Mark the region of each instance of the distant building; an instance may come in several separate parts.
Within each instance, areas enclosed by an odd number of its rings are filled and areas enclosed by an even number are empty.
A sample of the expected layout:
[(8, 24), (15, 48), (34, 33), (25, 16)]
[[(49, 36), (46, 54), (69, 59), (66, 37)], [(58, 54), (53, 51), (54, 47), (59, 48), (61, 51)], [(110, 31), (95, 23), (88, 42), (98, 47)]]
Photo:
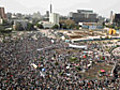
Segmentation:
[(38, 13), (33, 13), (32, 18), (41, 19), (42, 18), (40, 12), (36, 12)]
[(91, 30), (98, 29), (103, 29), (103, 26), (101, 24), (94, 22), (79, 22), (78, 25), (83, 28), (86, 29), (91, 29), (89, 30), (93, 29)]
[(60, 16), (59, 19), (62, 20), (66, 20), (70, 18), (66, 16), (65, 16)]
[(46, 11), (46, 14), (42, 16), (41, 20), (45, 21), (49, 21), (49, 11)]
[(49, 18), (49, 11), (46, 11), (46, 17)]
[(13, 29), (16, 30), (18, 24), (21, 24), (21, 27), (25, 30), (26, 30), (28, 22), (30, 22), (28, 20), (24, 20), (20, 19), (22, 20), (14, 20)]
[[(59, 27), (59, 14), (55, 13), (52, 12), (52, 4), (50, 4), (50, 11), (46, 11), (46, 14), (44, 20), (39, 22), (39, 24), (42, 24), (44, 28), (51, 28), (55, 25), (58, 25)], [(47, 20), (48, 15), (49, 17)], [(49, 19), (49, 20), (48, 21), (48, 19)]]
[(93, 14), (93, 10), (77, 10), (78, 13), (89, 14)]
[(72, 12), (71, 11), (69, 15), (70, 19), (74, 20), (76, 23), (83, 22), (97, 22), (98, 20), (97, 16), (99, 16), (91, 10), (77, 10), (77, 13)]
[(98, 20), (97, 24), (100, 25), (102, 25), (103, 26), (105, 21), (105, 17), (99, 16), (98, 15)]
[(22, 19), (20, 18), (24, 18), (24, 15), (20, 14), (22, 13), (18, 13), (17, 12), (16, 17)]
[(11, 19), (12, 17), (12, 13), (7, 13), (6, 15), (7, 19)]
[(24, 19), (25, 17), (25, 15), (20, 13), (16, 13), (12, 14), (13, 13), (8, 13), (6, 14), (9, 20), (10, 19)]
[(55, 13), (51, 13), (49, 18), (49, 22), (54, 23), (52, 24), (56, 25), (54, 24), (59, 25), (59, 14)]
[(0, 15), (2, 19), (6, 19), (6, 16), (4, 7), (0, 7)]
[(113, 11), (111, 11), (110, 16), (110, 24), (113, 24), (114, 16)]
[(47, 28), (51, 28), (55, 25), (59, 25), (59, 14), (54, 13), (50, 13), (49, 17), (49, 21), (40, 21), (39, 24), (42, 24), (45, 29)]
[(120, 14), (115, 14), (114, 21), (114, 23), (118, 26), (120, 26)]

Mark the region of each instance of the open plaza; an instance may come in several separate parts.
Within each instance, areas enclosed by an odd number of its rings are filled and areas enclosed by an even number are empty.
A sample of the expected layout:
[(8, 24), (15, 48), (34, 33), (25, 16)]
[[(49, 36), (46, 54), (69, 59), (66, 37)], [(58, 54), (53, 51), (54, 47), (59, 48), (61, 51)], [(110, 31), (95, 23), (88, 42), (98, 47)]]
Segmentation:
[[(120, 43), (119, 39), (107, 40), (100, 40), (70, 42), (73, 40), (68, 36), (63, 34), (66, 32), (65, 30), (61, 36), (60, 30), (56, 31), (52, 30), (40, 30), (42, 31), (20, 32), (13, 32), (10, 34), (5, 35), (1, 35), (0, 42), (0, 82), (0, 89), (3, 90), (7, 89), (8, 90), (42, 90), (97, 90), (119, 90), (120, 86), (120, 80), (119, 76), (120, 72), (119, 73), (120, 67), (120, 46), (119, 48)], [(75, 33), (80, 34), (78, 33), (82, 31), (69, 31), (68, 33), (74, 32)], [(67, 37), (67, 39), (63, 38), (61, 38), (63, 35)], [(87, 33), (90, 31), (86, 32)], [(46, 37), (49, 36), (51, 37)]]

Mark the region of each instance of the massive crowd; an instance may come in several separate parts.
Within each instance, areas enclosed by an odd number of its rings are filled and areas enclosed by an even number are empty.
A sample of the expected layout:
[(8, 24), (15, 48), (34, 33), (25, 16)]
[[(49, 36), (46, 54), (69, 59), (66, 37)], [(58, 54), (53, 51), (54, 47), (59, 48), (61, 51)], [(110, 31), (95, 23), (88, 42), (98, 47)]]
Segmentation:
[[(90, 69), (94, 67), (94, 63), (101, 61), (101, 56), (104, 63), (104, 64), (108, 64), (118, 62), (120, 59), (118, 58), (111, 57), (111, 55), (107, 52), (105, 50), (106, 47), (103, 44), (86, 42), (87, 43), (83, 43), (88, 46), (88, 50), (79, 50), (79, 52), (65, 52), (70, 49), (68, 47), (64, 42), (57, 40), (50, 39), (46, 37), (40, 33), (36, 32), (32, 32), (21, 36), (18, 35), (17, 37), (6, 38), (6, 40), (2, 42), (0, 42), (0, 89), (3, 90), (55, 90), (105, 90), (119, 90), (120, 88), (120, 81), (118, 73), (118, 70), (120, 70), (119, 65), (117, 64), (113, 72), (112, 76), (109, 75), (109, 73), (106, 74), (104, 79), (100, 79), (96, 78), (92, 79), (88, 79), (82, 76), (79, 72), (86, 72)], [(57, 51), (59, 48), (60, 52)], [(113, 75), (116, 74), (118, 75)]]

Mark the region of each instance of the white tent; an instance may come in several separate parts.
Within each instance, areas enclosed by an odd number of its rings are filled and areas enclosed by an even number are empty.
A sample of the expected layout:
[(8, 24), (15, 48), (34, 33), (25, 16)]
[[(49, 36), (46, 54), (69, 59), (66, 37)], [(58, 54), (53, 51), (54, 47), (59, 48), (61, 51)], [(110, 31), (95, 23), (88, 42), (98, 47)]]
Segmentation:
[(74, 48), (85, 49), (87, 49), (87, 46), (82, 46), (69, 44), (69, 47)]
[(54, 43), (56, 41), (52, 40), (51, 39), (51, 43)]
[(31, 67), (32, 65), (36, 70), (37, 66), (37, 65), (33, 63), (31, 63)]

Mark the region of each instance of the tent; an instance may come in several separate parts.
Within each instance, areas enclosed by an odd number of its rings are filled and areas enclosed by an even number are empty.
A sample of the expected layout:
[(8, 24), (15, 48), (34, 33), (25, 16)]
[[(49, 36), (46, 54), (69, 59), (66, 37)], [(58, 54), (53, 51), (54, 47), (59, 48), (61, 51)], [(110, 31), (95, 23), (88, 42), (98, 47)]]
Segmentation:
[(105, 71), (106, 70), (102, 69), (101, 68), (100, 73), (105, 73)]
[(104, 72), (106, 71), (102, 69), (99, 71)]
[(82, 45), (84, 46), (82, 46), (69, 44), (69, 47), (72, 48), (76, 48), (83, 49), (87, 49), (87, 46)]
[(114, 29), (109, 29), (109, 34), (112, 35), (116, 34), (116, 30)]
[(32, 65), (36, 70), (37, 66), (37, 65), (33, 63), (31, 63), (31, 67)]
[(84, 55), (83, 58), (86, 58), (86, 55)]
[(42, 72), (45, 72), (45, 68), (42, 68)]

